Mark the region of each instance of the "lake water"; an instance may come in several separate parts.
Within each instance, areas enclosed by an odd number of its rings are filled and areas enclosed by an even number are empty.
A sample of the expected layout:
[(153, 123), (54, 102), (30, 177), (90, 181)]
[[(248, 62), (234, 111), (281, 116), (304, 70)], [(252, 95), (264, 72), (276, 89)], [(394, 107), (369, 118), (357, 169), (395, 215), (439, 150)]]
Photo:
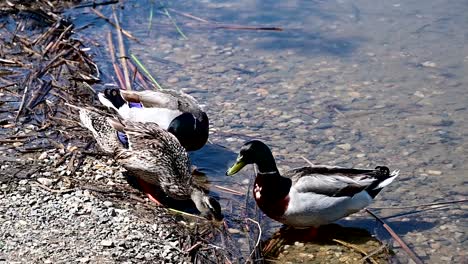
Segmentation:
[[(401, 170), (400, 177), (378, 196), (372, 207), (408, 206), (436, 202), (461, 200), (467, 198), (468, 128), (467, 66), (468, 62), (468, 5), (466, 1), (347, 1), (172, 1), (164, 4), (186, 37), (179, 33), (157, 1), (130, 1), (117, 11), (123, 27), (131, 32), (140, 42), (125, 40), (129, 51), (142, 61), (162, 86), (186, 91), (203, 103), (211, 121), (211, 142), (227, 148), (212, 145), (193, 155), (193, 162), (206, 173), (210, 182), (246, 193), (252, 168), (233, 178), (224, 177), (224, 172), (245, 140), (256, 138), (265, 141), (272, 149), (281, 170), (306, 165), (303, 156), (315, 163), (359, 167), (372, 167), (382, 165)], [(375, 209), (426, 263), (466, 263), (467, 235), (466, 202), (432, 210), (402, 215), (415, 209)], [(365, 228), (392, 246), (397, 253), (395, 261), (405, 263), (409, 259), (369, 215), (361, 213), (339, 223), (346, 226)], [(92, 23), (96, 26), (77, 31), (89, 39), (103, 39), (110, 26), (88, 12), (79, 27)], [(191, 14), (206, 20), (235, 25), (281, 27), (283, 31), (232, 30), (216, 28), (217, 24), (198, 21), (179, 12)], [(102, 48), (93, 48), (105, 82), (116, 82), (107, 52)], [(262, 223), (265, 229), (263, 239), (267, 240), (280, 226), (264, 216)], [(221, 196), (222, 206), (232, 208), (234, 197), (213, 189)], [(111, 7), (99, 8), (106, 16), (111, 17)], [(149, 26), (151, 10), (153, 15)]]

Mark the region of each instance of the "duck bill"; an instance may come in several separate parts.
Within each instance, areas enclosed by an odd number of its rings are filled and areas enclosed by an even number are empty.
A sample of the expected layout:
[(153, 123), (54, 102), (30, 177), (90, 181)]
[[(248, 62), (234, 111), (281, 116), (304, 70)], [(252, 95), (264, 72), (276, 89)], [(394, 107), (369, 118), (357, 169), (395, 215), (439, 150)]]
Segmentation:
[(247, 164), (244, 161), (240, 160), (239, 160), (227, 170), (226, 174), (227, 176), (231, 176), (235, 174), (241, 170)]

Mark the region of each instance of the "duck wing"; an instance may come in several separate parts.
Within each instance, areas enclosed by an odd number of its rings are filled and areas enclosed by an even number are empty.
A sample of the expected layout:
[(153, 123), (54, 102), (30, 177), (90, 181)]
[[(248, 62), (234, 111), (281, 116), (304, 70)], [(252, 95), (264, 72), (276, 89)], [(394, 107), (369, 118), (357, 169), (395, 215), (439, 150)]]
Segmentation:
[(130, 102), (134, 102), (141, 103), (144, 107), (151, 108), (165, 108), (173, 110), (177, 110), (182, 112), (197, 113), (201, 111), (200, 107), (196, 99), (189, 95), (185, 93), (173, 90), (149, 91), (150, 90), (142, 91), (135, 91), (121, 90), (120, 92), (122, 96), (126, 101)]
[(122, 121), (123, 131), (128, 137), (129, 149), (123, 149), (117, 154), (116, 158), (122, 165), (126, 169), (146, 181), (160, 186), (165, 193), (175, 198), (188, 195), (189, 187), (192, 183), (192, 176), (190, 172), (190, 162), (187, 153), (174, 136), (160, 127), (155, 123), (143, 123), (127, 121)]
[(311, 167), (304, 167), (298, 168), (288, 171), (286, 176), (290, 177), (293, 182), (294, 187), (300, 192), (311, 192), (332, 197), (352, 196), (366, 189), (373, 189), (377, 187), (379, 183), (389, 178), (389, 170), (385, 167), (378, 167), (375, 169), (357, 169), (337, 167), (319, 166), (315, 166)]

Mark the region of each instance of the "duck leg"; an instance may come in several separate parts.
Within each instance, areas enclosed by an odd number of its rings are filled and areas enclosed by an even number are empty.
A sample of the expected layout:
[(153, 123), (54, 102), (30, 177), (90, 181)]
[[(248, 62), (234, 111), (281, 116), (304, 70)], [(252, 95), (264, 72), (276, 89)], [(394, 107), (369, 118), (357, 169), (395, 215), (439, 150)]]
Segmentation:
[(137, 178), (137, 181), (139, 185), (142, 190), (147, 196), (149, 200), (155, 203), (159, 206), (163, 206), (162, 203), (158, 201), (155, 197), (156, 196), (153, 190), (154, 189), (152, 185), (148, 183), (141, 179)]

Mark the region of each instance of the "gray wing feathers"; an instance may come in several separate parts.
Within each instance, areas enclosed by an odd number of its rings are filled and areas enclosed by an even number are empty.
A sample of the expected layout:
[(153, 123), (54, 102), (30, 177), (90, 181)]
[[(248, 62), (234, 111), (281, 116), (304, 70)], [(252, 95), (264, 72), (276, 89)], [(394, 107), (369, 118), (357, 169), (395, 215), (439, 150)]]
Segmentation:
[(336, 167), (328, 167), (319, 166), (315, 167), (303, 167), (291, 170), (287, 174), (295, 183), (296, 189), (300, 192), (312, 192), (329, 196), (351, 196), (363, 190), (377, 180), (377, 179), (370, 175), (375, 171), (373, 170), (348, 169)]
[(171, 90), (151, 91), (144, 91), (136, 92), (122, 91), (122, 93), (128, 93), (137, 94), (143, 106), (147, 107), (168, 108), (166, 109), (178, 110), (182, 112), (188, 112), (196, 114), (196, 113), (201, 111), (201, 110), (196, 99), (189, 95), (185, 93), (179, 91)]

